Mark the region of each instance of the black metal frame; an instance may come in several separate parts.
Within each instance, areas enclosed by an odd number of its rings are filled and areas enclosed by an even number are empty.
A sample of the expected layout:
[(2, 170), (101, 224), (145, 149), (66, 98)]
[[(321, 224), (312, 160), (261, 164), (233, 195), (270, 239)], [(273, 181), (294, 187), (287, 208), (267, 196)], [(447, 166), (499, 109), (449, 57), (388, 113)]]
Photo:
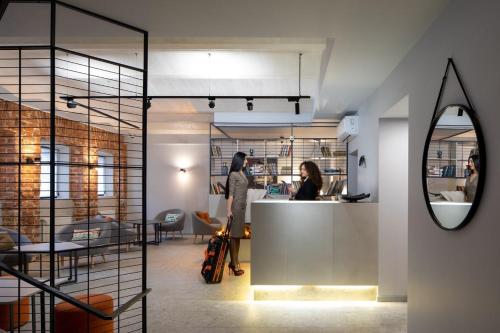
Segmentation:
[(70, 304), (98, 317), (105, 320), (113, 320), (128, 309), (140, 299), (145, 299), (146, 295), (150, 293), (151, 289), (146, 288), (146, 289), (132, 298), (112, 313), (110, 314), (102, 311), (86, 303), (80, 301), (62, 292), (58, 289), (52, 286), (50, 286), (24, 273), (18, 271), (0, 262), (0, 268), (4, 271), (20, 279), (41, 290), (41, 291), (49, 293), (52, 297), (56, 297), (69, 303)]
[[(55, 72), (56, 66), (56, 51), (62, 51), (92, 59), (112, 64), (142, 72), (143, 91), (141, 95), (132, 97), (142, 101), (142, 214), (141, 219), (146, 222), (147, 202), (146, 192), (147, 188), (147, 116), (148, 48), (148, 32), (142, 29), (73, 5), (57, 0), (2, 0), (0, 4), (0, 20), (10, 3), (44, 3), (50, 5), (50, 45), (4, 46), (0, 46), (0, 50), (19, 50), (19, 54), (23, 50), (50, 50), (50, 56), (50, 197), (50, 253), (50, 274), (49, 285), (32, 278), (24, 273), (9, 267), (0, 262), (0, 269), (50, 294), (50, 321), (54, 324), (54, 310), (56, 297), (102, 319), (111, 320), (117, 317), (138, 301), (142, 299), (142, 331), (147, 332), (147, 300), (146, 295), (151, 291), (147, 287), (147, 237), (142, 238), (142, 292), (117, 308), (112, 314), (105, 313), (75, 299), (60, 291), (56, 288), (55, 281), (57, 272), (55, 262), (56, 258), (55, 243), (55, 200), (56, 196), (55, 179), (55, 168), (57, 163), (55, 159), (56, 139), (56, 76)], [(142, 69), (118, 63), (58, 47), (56, 43), (56, 9), (58, 5), (71, 10), (121, 27), (143, 35), (143, 65)], [(147, 235), (146, 223), (143, 223), (142, 235)], [(24, 163), (21, 159), (21, 155), (19, 152), (19, 170)], [(50, 325), (50, 331), (54, 333), (54, 325)], [(92, 96), (84, 96), (89, 102)], [(44, 306), (44, 297), (42, 297), (41, 306)], [(42, 324), (42, 332), (45, 332), (45, 325)], [(21, 80), (21, 69), (19, 69), (19, 80)], [(19, 94), (19, 105), (21, 105), (21, 94)], [(127, 122), (118, 118), (119, 122), (127, 123)], [(19, 131), (19, 141), (21, 136), (21, 131)], [(21, 88), (21, 83), (19, 83), (19, 91)], [(20, 185), (21, 177), (18, 181)], [(20, 186), (18, 191), (20, 196)]]
[[(290, 128), (290, 135), (294, 139), (289, 141), (292, 148), (291, 161), (292, 170), (289, 176), (294, 177), (293, 171), (294, 153), (295, 150), (293, 146), (296, 138), (294, 136), (294, 128), (333, 128), (338, 127), (339, 121), (330, 121), (328, 122), (298, 123), (275, 123), (271, 124), (259, 123), (235, 123), (213, 122), (209, 123), (209, 154), (210, 158), (209, 165), (209, 189), (211, 189), (212, 175), (211, 149), (213, 136), (212, 127), (224, 135), (228, 140), (238, 140), (237, 138), (233, 138), (220, 127), (262, 128)], [(345, 177), (348, 178), (348, 170), (349, 166), (348, 162), (348, 158), (346, 155), (346, 164)], [(346, 153), (348, 156), (349, 148), (349, 142), (341, 142), (346, 144)], [(257, 140), (267, 140), (276, 139), (276, 138), (260, 138)], [(337, 139), (335, 136), (330, 138), (321, 138), (324, 139)], [(346, 190), (348, 190), (349, 185), (347, 180)]]
[[(444, 230), (450, 231), (462, 229), (471, 221), (479, 206), (485, 185), (487, 160), (486, 155), (486, 150), (484, 138), (477, 113), (472, 106), (471, 101), (465, 89), (461, 78), (452, 58), (448, 58), (447, 64), (431, 121), (430, 127), (426, 139), (423, 152), (422, 163), (422, 183), (425, 202), (428, 210), (435, 224), (440, 228)], [(463, 221), (454, 228), (448, 228), (442, 225), (434, 213), (431, 204), (428, 191), (427, 180), (427, 157), (433, 133), (436, 126), (440, 118), (446, 111), (449, 107), (455, 107), (463, 109), (471, 120), (476, 134), (481, 162), (481, 172), (479, 173), (478, 184), (475, 196), (470, 209)], [(468, 104), (468, 106), (460, 104), (450, 104), (438, 110), (440, 103), (448, 77), (450, 67), (455, 72), (457, 79)]]

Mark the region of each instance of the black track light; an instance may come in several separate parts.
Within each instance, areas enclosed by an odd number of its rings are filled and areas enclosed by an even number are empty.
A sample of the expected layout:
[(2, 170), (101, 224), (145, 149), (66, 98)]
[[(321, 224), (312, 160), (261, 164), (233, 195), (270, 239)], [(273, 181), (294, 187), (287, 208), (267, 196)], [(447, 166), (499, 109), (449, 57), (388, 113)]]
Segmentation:
[(67, 108), (72, 109), (76, 108), (78, 104), (74, 99), (69, 97), (67, 100)]
[(209, 98), (209, 105), (208, 103), (209, 108), (213, 109), (215, 106), (215, 98)]
[(253, 98), (247, 98), (247, 107), (248, 111), (253, 111)]
[(298, 115), (300, 114), (300, 105), (299, 101), (296, 101), (295, 104), (295, 114)]
[(152, 105), (151, 100), (151, 98), (148, 98), (146, 104), (146, 108), (149, 109), (150, 109)]

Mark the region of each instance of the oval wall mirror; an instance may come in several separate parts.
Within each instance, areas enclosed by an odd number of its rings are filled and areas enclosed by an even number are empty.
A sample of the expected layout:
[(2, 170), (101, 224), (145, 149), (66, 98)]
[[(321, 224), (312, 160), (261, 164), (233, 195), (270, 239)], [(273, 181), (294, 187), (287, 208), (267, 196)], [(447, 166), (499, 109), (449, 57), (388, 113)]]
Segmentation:
[(432, 122), (427, 138), (424, 151), (423, 168), (423, 184), (427, 207), (434, 221), (440, 227), (447, 230), (453, 230), (460, 229), (468, 223), (477, 209), (480, 199), (484, 184), (486, 159), (484, 141), (478, 120), (473, 111), (464, 105), (448, 105), (438, 112)]

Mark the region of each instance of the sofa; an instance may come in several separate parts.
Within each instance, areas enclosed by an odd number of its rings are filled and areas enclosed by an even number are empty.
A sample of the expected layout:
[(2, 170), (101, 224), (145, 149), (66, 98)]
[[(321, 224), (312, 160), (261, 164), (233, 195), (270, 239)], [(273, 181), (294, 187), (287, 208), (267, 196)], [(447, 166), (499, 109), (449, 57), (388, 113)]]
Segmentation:
[(192, 243), (196, 242), (198, 235), (202, 235), (202, 241), (205, 234), (210, 236), (213, 235), (217, 232), (222, 230), (223, 226), (218, 219), (214, 218), (210, 218), (210, 223), (206, 221), (198, 216), (198, 211), (192, 212), (192, 223), (194, 239)]
[(107, 223), (109, 223), (111, 227), (111, 234), (110, 245), (126, 244), (128, 248), (131, 243), (137, 240), (137, 233), (136, 228), (132, 225), (128, 223), (115, 221), (112, 221)]
[[(112, 236), (112, 232), (111, 223), (107, 221), (105, 217), (99, 215), (89, 219), (89, 221), (85, 220), (81, 220), (63, 227), (56, 235), (56, 242), (72, 242), (84, 246), (85, 249), (76, 252), (77, 257), (86, 256), (90, 256), (90, 263), (93, 267), (93, 260), (94, 256), (98, 255), (102, 256), (104, 262), (106, 260), (105, 256), (109, 251), (109, 247)], [(99, 237), (93, 240), (77, 240), (73, 241), (74, 230), (83, 230), (94, 229), (95, 227), (100, 229)], [(69, 253), (62, 253), (59, 255), (64, 261), (64, 258), (69, 256)]]

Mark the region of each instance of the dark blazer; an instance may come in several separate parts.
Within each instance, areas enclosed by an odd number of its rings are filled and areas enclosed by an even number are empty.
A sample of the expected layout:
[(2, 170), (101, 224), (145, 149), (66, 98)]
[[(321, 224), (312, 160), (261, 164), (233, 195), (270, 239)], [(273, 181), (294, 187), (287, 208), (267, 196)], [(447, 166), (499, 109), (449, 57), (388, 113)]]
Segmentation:
[(319, 191), (316, 185), (309, 179), (307, 179), (301, 186), (295, 196), (295, 200), (315, 200), (319, 193)]

